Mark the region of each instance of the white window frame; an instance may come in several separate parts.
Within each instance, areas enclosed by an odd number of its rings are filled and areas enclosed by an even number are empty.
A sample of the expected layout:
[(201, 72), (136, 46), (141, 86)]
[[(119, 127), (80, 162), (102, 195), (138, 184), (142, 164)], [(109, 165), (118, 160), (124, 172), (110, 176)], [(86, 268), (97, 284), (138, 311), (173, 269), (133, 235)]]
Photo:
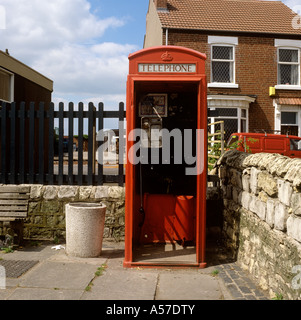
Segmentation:
[(280, 116), (280, 131), (283, 125), (284, 126), (293, 126), (298, 128), (298, 136), (300, 136), (300, 118), (301, 112), (300, 108), (294, 109), (285, 107), (281, 109), (281, 114), (284, 112), (291, 113), (295, 113), (296, 115), (296, 124), (283, 124), (281, 120), (281, 115)]
[[(229, 109), (237, 109), (237, 116), (233, 117), (234, 116), (209, 117), (210, 123), (214, 123), (216, 121), (220, 121), (222, 118), (227, 119), (236, 119), (238, 122), (238, 133), (242, 132), (241, 120), (246, 120), (246, 128), (245, 132), (249, 132), (249, 113), (250, 103), (254, 103), (256, 99), (252, 97), (248, 96), (244, 96), (222, 95), (208, 95), (207, 99), (208, 103), (208, 107), (212, 110), (224, 108)], [(242, 110), (246, 110), (246, 117), (242, 117)], [(211, 125), (211, 133), (215, 133), (215, 127)]]
[(280, 132), (281, 130), (282, 123), (281, 122), (281, 113), (284, 112), (293, 112), (297, 113), (297, 122), (296, 126), (298, 126), (298, 136), (301, 136), (301, 106), (296, 105), (298, 106), (283, 105), (277, 104), (274, 100), (275, 114), (275, 130)]
[[(236, 69), (235, 56), (236, 58), (235, 51), (235, 45), (220, 43), (215, 43), (211, 45), (211, 72), (210, 77), (211, 81), (208, 85), (208, 87), (212, 87), (231, 88), (238, 88), (238, 84), (236, 84)], [(227, 62), (231, 64), (232, 62), (232, 78), (234, 80), (230, 83), (224, 82), (213, 82), (213, 62)], [(213, 59), (213, 48), (215, 47), (229, 47), (233, 49), (233, 57), (230, 61), (230, 59)]]
[(8, 71), (7, 70), (0, 67), (0, 70), (5, 73), (9, 75), (10, 77), (10, 101), (5, 100), (1, 99), (1, 98), (0, 96), (0, 100), (5, 102), (10, 103), (14, 101), (14, 74)]
[[(278, 47), (277, 50), (277, 84), (276, 88), (280, 88), (284, 87), (287, 89), (301, 89), (300, 84), (300, 49), (295, 47)], [(297, 84), (295, 85), (290, 85), (280, 84), (280, 76), (279, 67), (280, 63), (282, 65), (297, 65), (298, 67), (298, 77)], [(280, 62), (279, 59), (279, 51), (282, 50), (294, 50), (298, 52), (298, 62)]]
[[(212, 107), (210, 108), (211, 110), (218, 109), (223, 109), (221, 108), (228, 109), (233, 109), (237, 110), (237, 116), (227, 116), (213, 117), (209, 117), (210, 119), (210, 123), (214, 123), (223, 119), (230, 119), (237, 120), (237, 129), (238, 127), (237, 133), (245, 132), (249, 132), (249, 109), (245, 107)], [(246, 122), (246, 131), (242, 131), (241, 120), (245, 120)], [(242, 117), (242, 110), (245, 110), (246, 112), (246, 117)], [(214, 130), (215, 130), (214, 126), (211, 126), (211, 133), (215, 133)]]
[[(208, 44), (210, 45), (211, 49), (211, 58), (213, 57), (212, 53), (213, 49), (213, 46), (232, 46), (233, 48), (233, 61), (234, 59), (233, 66), (233, 83), (216, 82), (212, 82), (208, 83), (208, 87), (227, 88), (239, 88), (239, 86), (236, 82), (236, 61), (235, 63), (236, 55), (236, 47), (238, 44), (238, 37), (218, 36), (208, 36)], [(212, 60), (211, 63), (211, 68), (210, 81), (212, 81)], [(228, 59), (227, 62), (229, 61)]]
[(299, 50), (299, 84), (297, 85), (283, 85), (279, 84), (275, 85), (276, 90), (277, 89), (286, 90), (301, 90), (301, 85), (300, 81), (301, 73), (301, 69), (300, 67), (301, 63), (300, 58), (301, 60), (301, 52), (300, 54), (301, 46), (301, 40), (285, 39), (275, 39), (275, 46), (277, 49), (277, 84), (279, 80), (279, 79), (278, 56), (279, 58), (279, 49), (291, 49)]

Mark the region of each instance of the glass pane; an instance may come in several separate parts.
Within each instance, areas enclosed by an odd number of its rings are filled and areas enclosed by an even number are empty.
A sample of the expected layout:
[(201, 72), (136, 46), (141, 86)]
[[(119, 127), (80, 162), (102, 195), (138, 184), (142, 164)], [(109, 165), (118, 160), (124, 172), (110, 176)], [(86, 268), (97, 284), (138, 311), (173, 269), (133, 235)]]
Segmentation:
[(238, 113), (237, 109), (235, 108), (219, 108), (217, 109), (219, 118), (220, 116), (229, 117), (237, 117)]
[(225, 137), (225, 141), (228, 141), (229, 138), (232, 133), (236, 133), (238, 130), (238, 120), (236, 119), (219, 119), (219, 121), (224, 121)]
[(297, 124), (297, 113), (295, 112), (281, 112), (281, 122), (282, 126), (284, 124)]
[(299, 67), (298, 65), (294, 65), (280, 64), (279, 67), (279, 79), (280, 83), (278, 84), (293, 85), (298, 85), (299, 71)]
[(298, 136), (298, 126), (290, 125), (292, 126), (286, 125), (282, 125), (281, 128), (281, 134), (287, 135), (287, 134), (289, 135)]
[(301, 151), (301, 139), (291, 139), (290, 142), (290, 149), (292, 150), (296, 150)]
[(247, 110), (243, 109), (241, 111), (241, 116), (242, 118), (246, 118), (247, 116)]
[(246, 132), (247, 128), (247, 124), (246, 120), (241, 120), (241, 132)]
[(211, 58), (215, 59), (228, 60), (232, 60), (233, 58), (233, 47), (217, 46), (213, 46), (213, 57)]
[(232, 64), (227, 62), (212, 62), (212, 78), (213, 76), (212, 82), (217, 82), (232, 83)]
[(298, 50), (282, 49), (280, 49), (279, 52), (279, 62), (298, 62)]
[(230, 136), (229, 141), (228, 139), (227, 146), (229, 147), (230, 146), (239, 140), (238, 138), (240, 137), (237, 135), (232, 135), (234, 136)]

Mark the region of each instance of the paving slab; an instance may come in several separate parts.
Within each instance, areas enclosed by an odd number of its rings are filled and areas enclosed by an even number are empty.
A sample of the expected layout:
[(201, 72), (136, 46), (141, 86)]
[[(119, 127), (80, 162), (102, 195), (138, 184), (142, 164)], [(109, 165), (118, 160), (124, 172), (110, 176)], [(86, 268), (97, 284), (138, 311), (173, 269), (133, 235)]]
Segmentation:
[(122, 270), (118, 269), (106, 270), (103, 275), (94, 279), (91, 291), (84, 293), (83, 298), (85, 300), (154, 300), (156, 292), (158, 274), (155, 272), (147, 272), (147, 270)]
[(78, 263), (94, 265), (97, 267), (100, 267), (101, 265), (106, 263), (108, 259), (105, 257), (99, 256), (101, 257), (93, 258), (84, 258), (68, 256), (65, 251), (66, 250), (61, 250), (54, 255), (53, 255), (47, 259), (48, 261), (64, 263)]
[(67, 290), (55, 289), (35, 288), (18, 288), (12, 292), (9, 296), (7, 300), (63, 300), (80, 300), (80, 299), (82, 295), (82, 290)]
[[(8, 254), (0, 253), (0, 261), (8, 268), (16, 268), (7, 274), (18, 278), (6, 278), (6, 289), (0, 289), (0, 300), (133, 300), (139, 301), (144, 300), (192, 300), (265, 300), (266, 296), (248, 275), (235, 262), (217, 261), (212, 260), (206, 269), (139, 268), (123, 269), (124, 251), (124, 243), (116, 243), (104, 242), (101, 256), (97, 258), (77, 258), (68, 256), (63, 248), (59, 250), (53, 250), (54, 245), (47, 244), (36, 247), (26, 247)], [(106, 267), (100, 276), (95, 274), (98, 268), (104, 265)], [(88, 285), (90, 290), (86, 291)]]
[(218, 280), (214, 277), (208, 274), (201, 274), (198, 272), (174, 272), (170, 273), (160, 273), (159, 278), (156, 296), (156, 300), (219, 300), (223, 299), (223, 295), (222, 295)]
[(0, 289), (0, 300), (7, 300), (10, 295), (14, 292), (14, 288), (10, 288), (8, 287), (4, 290), (5, 289)]
[(66, 263), (58, 262), (46, 261), (41, 264), (29, 272), (24, 280), (20, 284), (21, 287), (41, 288), (60, 289), (67, 289), (84, 290), (93, 279), (97, 270), (97, 269), (94, 265), (79, 263)]

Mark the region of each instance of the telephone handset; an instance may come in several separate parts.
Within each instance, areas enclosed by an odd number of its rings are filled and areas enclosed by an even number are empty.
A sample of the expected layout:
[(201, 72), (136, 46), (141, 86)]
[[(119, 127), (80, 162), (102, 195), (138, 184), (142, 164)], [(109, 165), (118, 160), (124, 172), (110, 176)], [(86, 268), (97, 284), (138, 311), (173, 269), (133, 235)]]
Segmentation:
[(148, 94), (142, 98), (139, 107), (139, 117), (141, 117), (141, 126), (142, 132), (141, 143), (142, 147), (147, 148), (162, 148), (162, 141), (161, 130), (163, 127), (163, 117), (167, 117), (167, 94)]

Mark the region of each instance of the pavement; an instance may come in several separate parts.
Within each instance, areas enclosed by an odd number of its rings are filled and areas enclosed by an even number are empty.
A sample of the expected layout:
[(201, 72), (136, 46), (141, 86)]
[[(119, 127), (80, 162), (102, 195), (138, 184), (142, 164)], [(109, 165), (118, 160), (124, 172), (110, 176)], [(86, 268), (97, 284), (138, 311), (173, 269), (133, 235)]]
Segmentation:
[(50, 243), (41, 243), (37, 245), (27, 245), (10, 253), (0, 252), (0, 300), (104, 300), (119, 301), (124, 300), (147, 301), (176, 301), (183, 300), (187, 301), (208, 300), (268, 300), (266, 293), (259, 288), (249, 274), (242, 270), (237, 263), (230, 260), (221, 253), (221, 249), (214, 246), (213, 249), (208, 249), (208, 267), (204, 269), (189, 269), (155, 268), (145, 269), (141, 268), (123, 269), (124, 247), (124, 242), (112, 242), (104, 241), (101, 257), (95, 258), (77, 258), (67, 256), (63, 244), (59, 247)]

